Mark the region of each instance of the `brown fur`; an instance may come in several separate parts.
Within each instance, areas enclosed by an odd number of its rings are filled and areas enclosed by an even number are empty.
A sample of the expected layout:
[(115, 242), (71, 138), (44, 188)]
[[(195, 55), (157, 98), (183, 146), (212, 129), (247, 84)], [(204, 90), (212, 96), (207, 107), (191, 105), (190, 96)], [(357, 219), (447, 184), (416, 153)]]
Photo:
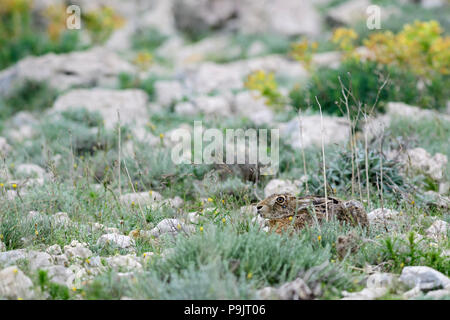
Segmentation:
[(326, 219), (326, 204), (328, 211), (328, 219), (335, 217), (340, 221), (353, 225), (359, 225), (363, 227), (368, 227), (368, 220), (367, 215), (362, 204), (354, 200), (344, 201), (332, 197), (328, 197), (326, 202), (324, 197), (309, 196), (301, 197), (296, 197), (291, 194), (286, 193), (284, 194), (274, 194), (263, 200), (256, 205), (259, 214), (268, 219), (270, 228), (279, 233), (291, 226), (295, 229), (300, 229), (306, 226), (321, 222)]

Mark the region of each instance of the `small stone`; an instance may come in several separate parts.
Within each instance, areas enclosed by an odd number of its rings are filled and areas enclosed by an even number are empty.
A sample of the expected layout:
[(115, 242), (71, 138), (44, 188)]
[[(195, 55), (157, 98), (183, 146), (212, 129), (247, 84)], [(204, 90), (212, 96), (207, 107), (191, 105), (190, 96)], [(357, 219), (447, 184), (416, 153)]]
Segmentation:
[(66, 255), (64, 254), (60, 254), (62, 255), (57, 255), (53, 256), (54, 262), (57, 265), (59, 265), (67, 267), (69, 266), (69, 261)]
[(184, 94), (183, 89), (181, 85), (178, 81), (168, 81), (162, 80), (164, 81), (157, 81), (154, 86), (155, 90), (156, 100), (157, 103), (163, 106), (169, 106), (173, 103), (178, 101), (182, 99)]
[(444, 289), (431, 291), (426, 294), (425, 297), (429, 297), (435, 299), (450, 299), (450, 288), (446, 289)]
[(395, 275), (388, 273), (376, 273), (371, 275), (370, 275), (367, 280), (367, 288), (371, 289), (380, 288), (391, 288), (395, 283), (396, 279)]
[(26, 259), (27, 255), (26, 251), (23, 249), (18, 249), (14, 250), (11, 250), (3, 252), (0, 253), (0, 265), (8, 266), (16, 263), (17, 260)]
[(194, 105), (190, 102), (179, 102), (175, 107), (175, 113), (179, 114), (180, 115), (195, 115), (199, 112), (198, 111)]
[(276, 179), (274, 179), (270, 181), (269, 182), (264, 189), (264, 194), (266, 198), (272, 195), (272, 194), (285, 193), (290, 193), (294, 195), (298, 194), (300, 191), (299, 187), (294, 183), (292, 181), (286, 180)]
[(161, 194), (155, 191), (148, 191), (150, 192), (133, 193), (125, 194), (120, 197), (120, 202), (125, 205), (130, 206), (134, 206), (139, 207), (139, 205), (143, 206), (147, 205), (151, 205), (157, 201), (161, 201), (163, 199), (162, 198)]
[(120, 234), (120, 230), (117, 228), (104, 226), (103, 224), (98, 223), (94, 223), (92, 226), (92, 230), (95, 231), (100, 231), (106, 233), (111, 233)]
[(422, 293), (422, 292), (418, 286), (417, 286), (413, 288), (402, 294), (403, 299), (409, 299), (417, 297), (421, 295)]
[(437, 153), (432, 157), (424, 148), (416, 148), (414, 149), (409, 149), (403, 157), (402, 160), (406, 165), (410, 166), (413, 170), (424, 173), (429, 176), (436, 181), (441, 181), (444, 177), (445, 168), (446, 168), (448, 160), (445, 154)]
[(142, 269), (142, 266), (138, 259), (135, 255), (117, 255), (119, 256), (115, 256), (106, 258), (106, 260), (110, 267), (116, 270), (127, 270), (125, 271), (134, 270), (138, 270)]
[(266, 287), (262, 289), (261, 289), (256, 292), (256, 294), (259, 298), (263, 300), (280, 299), (277, 289), (272, 287)]
[(9, 266), (15, 264), (20, 260), (28, 260), (29, 266), (32, 271), (36, 270), (41, 269), (52, 264), (53, 263), (53, 259), (48, 253), (37, 251), (22, 249), (17, 249), (15, 250), (11, 250), (4, 252), (0, 252), (0, 265)]
[(293, 281), (284, 284), (277, 290), (278, 294), (282, 300), (308, 300), (313, 299), (313, 295), (311, 290), (305, 282), (300, 278), (298, 278)]
[[(346, 119), (342, 117), (326, 116), (320, 117), (320, 115), (302, 115), (300, 119), (297, 117), (286, 123), (281, 123), (279, 127), (280, 131), (280, 137), (286, 140), (286, 143), (290, 144), (293, 149), (300, 149), (304, 147), (315, 146), (320, 147), (322, 143), (322, 137), (325, 145), (332, 144), (342, 145), (348, 141), (349, 137), (350, 125)], [(320, 122), (323, 121), (323, 135), (322, 133)]]
[(29, 278), (16, 266), (10, 266), (0, 271), (0, 298), (13, 299), (30, 299), (34, 297), (34, 291), (32, 290), (33, 284), (30, 278)]
[(111, 245), (116, 246), (123, 249), (127, 249), (131, 248), (135, 246), (135, 241), (128, 236), (112, 233), (111, 234), (107, 234), (103, 235), (98, 239), (97, 244), (97, 245), (102, 246)]
[(164, 200), (163, 199), (162, 204), (173, 208), (180, 208), (183, 206), (184, 202), (180, 197), (176, 196), (176, 197), (169, 199)]
[[(30, 56), (20, 60), (18, 63), (4, 70), (0, 71), (0, 95), (9, 95), (19, 85), (23, 83), (27, 80), (45, 82), (51, 87), (64, 91), (72, 87), (84, 87), (94, 85), (100, 87), (114, 87), (118, 85), (119, 74), (123, 72), (130, 73), (134, 73), (135, 69), (130, 63), (119, 57), (119, 55), (105, 47), (96, 46), (96, 47), (88, 50), (84, 50), (61, 54), (50, 53), (39, 56)], [(115, 116), (115, 112), (110, 113)], [(70, 60), (70, 64), (66, 62)]]
[(194, 227), (190, 225), (186, 225), (181, 221), (177, 219), (164, 219), (154, 228), (150, 231), (151, 235), (157, 237), (158, 237), (164, 234), (176, 235), (182, 232), (185, 233), (189, 233), (193, 231)]
[(76, 240), (73, 240), (70, 245), (66, 246), (64, 246), (64, 252), (68, 259), (86, 259), (93, 255), (91, 250), (87, 248), (87, 244), (85, 243), (81, 243)]
[[(146, 124), (148, 97), (144, 90), (136, 89), (118, 90), (98, 88), (92, 89), (73, 89), (59, 96), (52, 107), (51, 112), (55, 113), (62, 112), (82, 106), (87, 110), (93, 112), (98, 112), (103, 118), (105, 127), (109, 129), (113, 129), (117, 123), (118, 119), (117, 111), (121, 116), (121, 125), (142, 126)], [(99, 129), (93, 128), (91, 133), (96, 133)]]
[(61, 247), (57, 244), (51, 246), (46, 249), (46, 252), (51, 255), (60, 255), (62, 254), (62, 250)]
[(29, 251), (27, 257), (29, 264), (30, 269), (34, 271), (34, 270), (43, 269), (53, 264), (53, 260), (51, 256), (47, 253), (45, 252), (33, 251)]
[(410, 288), (418, 287), (421, 291), (426, 291), (444, 288), (450, 285), (450, 279), (440, 272), (429, 267), (425, 266), (411, 266), (403, 268), (399, 281), (403, 283)]
[(248, 91), (244, 91), (239, 93), (235, 97), (234, 104), (234, 108), (237, 114), (240, 116), (246, 117), (252, 121), (255, 125), (269, 124), (273, 122), (274, 116), (273, 112), (266, 103), (264, 97), (261, 97), (259, 93), (252, 92)]
[(5, 252), (6, 250), (6, 246), (1, 240), (0, 242), (0, 252)]
[(188, 219), (190, 223), (197, 224), (199, 223), (200, 217), (198, 213), (196, 212), (189, 212), (188, 215)]
[(447, 209), (447, 211), (450, 207), (450, 197), (445, 196), (431, 190), (428, 191), (423, 194), (426, 196), (427, 200), (427, 204), (430, 205), (438, 207), (443, 209)]
[(194, 103), (197, 109), (201, 112), (207, 115), (224, 116), (224, 117), (232, 115), (230, 103), (227, 100), (227, 99), (221, 96), (201, 96), (194, 99)]
[(71, 223), (71, 219), (69, 217), (67, 213), (63, 212), (57, 212), (59, 213), (55, 213), (52, 217), (55, 223), (60, 226), (67, 226)]
[(384, 209), (379, 208), (372, 211), (367, 215), (369, 220), (369, 223), (382, 223), (388, 220), (392, 220), (394, 218), (398, 216), (399, 212), (395, 210), (389, 209), (384, 208)]
[(62, 285), (70, 286), (72, 284), (71, 283), (70, 279), (73, 274), (70, 270), (61, 265), (56, 265), (46, 268), (46, 269), (49, 279), (52, 282)]
[(447, 233), (449, 228), (448, 223), (442, 220), (436, 220), (426, 231), (427, 236), (431, 238), (436, 241), (447, 238)]
[(384, 287), (377, 287), (375, 288), (364, 288), (363, 290), (356, 292), (351, 292), (343, 291), (342, 293), (344, 297), (342, 300), (373, 300), (379, 298), (383, 296), (388, 293), (388, 288)]
[(46, 171), (41, 167), (37, 165), (33, 164), (21, 164), (16, 167), (16, 175), (17, 175), (24, 178), (35, 178), (42, 179), (45, 177)]

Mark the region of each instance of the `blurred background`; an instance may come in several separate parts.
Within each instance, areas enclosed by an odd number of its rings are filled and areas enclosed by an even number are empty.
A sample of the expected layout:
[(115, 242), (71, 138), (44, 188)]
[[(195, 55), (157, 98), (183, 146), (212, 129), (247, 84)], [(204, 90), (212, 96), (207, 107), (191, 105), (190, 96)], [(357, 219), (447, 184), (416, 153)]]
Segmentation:
[[(154, 299), (199, 299), (252, 298), (258, 292), (302, 277), (310, 288), (305, 297), (336, 299), (364, 287), (364, 277), (375, 270), (398, 274), (409, 265), (429, 266), (449, 276), (450, 166), (450, 0), (122, 0), (0, 0), (0, 266), (18, 265), (0, 276), (0, 298), (11, 292), (12, 298), (95, 299), (147, 298)], [(171, 159), (173, 130), (183, 128), (192, 132), (195, 119), (202, 121), (204, 128), (233, 129), (263, 128), (280, 130), (279, 171), (272, 176), (261, 176), (256, 166), (176, 165)], [(331, 222), (299, 232), (292, 236), (267, 233), (266, 221), (257, 215), (250, 205), (277, 192), (324, 195), (326, 189), (328, 196), (360, 200), (369, 214), (371, 232), (353, 228), (355, 238), (370, 238), (349, 254), (337, 241), (350, 233), (350, 227)], [(18, 273), (24, 280), (24, 292), (9, 288)], [(386, 294), (384, 298), (410, 298), (400, 289)], [(23, 265), (16, 257), (24, 257), (24, 248), (36, 250)], [(299, 293), (291, 293), (280, 298), (298, 299)], [(189, 235), (174, 242), (171, 235)], [(51, 284), (48, 278), (57, 279), (61, 287)], [(55, 265), (45, 264), (48, 254)], [(38, 274), (36, 265), (49, 272)], [(32, 281), (37, 293), (28, 290)], [(378, 294), (361, 297), (372, 299)]]

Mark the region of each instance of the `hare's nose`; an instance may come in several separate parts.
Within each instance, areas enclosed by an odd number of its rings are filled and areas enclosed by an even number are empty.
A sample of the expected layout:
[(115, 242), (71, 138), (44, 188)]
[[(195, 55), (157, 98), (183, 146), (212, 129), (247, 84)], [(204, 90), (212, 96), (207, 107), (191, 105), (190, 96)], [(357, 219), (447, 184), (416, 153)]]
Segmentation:
[(264, 207), (260, 205), (261, 206), (257, 206), (257, 210), (260, 210)]

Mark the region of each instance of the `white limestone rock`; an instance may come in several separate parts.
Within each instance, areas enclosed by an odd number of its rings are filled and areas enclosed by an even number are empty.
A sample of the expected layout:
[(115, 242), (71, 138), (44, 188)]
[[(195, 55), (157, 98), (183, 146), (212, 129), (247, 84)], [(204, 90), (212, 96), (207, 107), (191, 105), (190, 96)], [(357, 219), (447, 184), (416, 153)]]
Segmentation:
[(120, 120), (122, 124), (141, 126), (145, 125), (148, 114), (147, 110), (148, 96), (143, 90), (137, 89), (116, 90), (100, 88), (94, 88), (92, 89), (74, 89), (58, 97), (51, 110), (52, 112), (59, 111), (65, 111), (74, 108), (85, 108), (89, 111), (94, 112), (99, 112), (104, 120), (105, 127), (112, 129), (118, 121), (118, 111), (121, 115)]
[(98, 247), (99, 246), (105, 246), (110, 245), (121, 248), (122, 249), (129, 249), (134, 248), (135, 244), (134, 240), (127, 236), (115, 233), (111, 233), (109, 234), (105, 234), (100, 237), (97, 242)]
[(294, 195), (295, 195), (299, 194), (300, 190), (298, 181), (294, 181), (278, 179), (273, 179), (268, 182), (268, 183), (264, 189), (264, 195), (266, 198), (273, 194), (284, 193), (290, 193)]
[(32, 299), (34, 296), (34, 291), (32, 290), (33, 284), (30, 278), (29, 278), (16, 266), (10, 266), (0, 271), (0, 298), (13, 299)]
[(117, 86), (118, 82), (118, 75), (123, 72), (132, 73), (136, 70), (132, 65), (122, 59), (115, 53), (105, 48), (97, 47), (92, 49), (84, 51), (80, 51), (64, 54), (57, 54), (51, 53), (37, 57), (30, 56), (21, 60), (16, 64), (0, 72), (0, 94), (8, 94), (12, 92), (14, 88), (28, 80), (47, 82), (50, 86), (60, 90), (65, 90), (75, 86), (88, 86), (93, 84), (106, 87)]

